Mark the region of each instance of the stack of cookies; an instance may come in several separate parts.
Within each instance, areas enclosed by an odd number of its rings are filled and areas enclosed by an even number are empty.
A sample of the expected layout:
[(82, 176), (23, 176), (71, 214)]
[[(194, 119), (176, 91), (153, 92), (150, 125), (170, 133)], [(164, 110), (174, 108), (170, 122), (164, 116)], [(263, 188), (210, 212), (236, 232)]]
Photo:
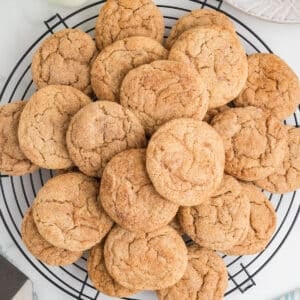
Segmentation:
[[(159, 10), (151, 0), (108, 0), (101, 9), (96, 26), (96, 45), (90, 36), (77, 29), (68, 29), (57, 32), (42, 43), (33, 58), (32, 74), (37, 90), (29, 100), (11, 103), (0, 107), (0, 172), (13, 176), (23, 175), (41, 168), (56, 170), (58, 175), (48, 181), (41, 189), (24, 218), (22, 226), (22, 238), (29, 251), (44, 263), (57, 266), (70, 264), (77, 260), (85, 250), (89, 250), (87, 269), (92, 282), (99, 291), (110, 296), (125, 297), (143, 290), (155, 290), (160, 300), (222, 299), (227, 286), (227, 273), (225, 264), (216, 251), (231, 255), (255, 254), (265, 249), (276, 227), (276, 214), (274, 208), (259, 188), (276, 193), (290, 192), (300, 187), (300, 129), (283, 125), (282, 121), (296, 109), (300, 101), (299, 79), (287, 64), (274, 54), (256, 54), (247, 56), (229, 19), (217, 11), (200, 9), (187, 14), (176, 22), (163, 47), (164, 21)], [(183, 235), (192, 239), (193, 243), (186, 245)]]

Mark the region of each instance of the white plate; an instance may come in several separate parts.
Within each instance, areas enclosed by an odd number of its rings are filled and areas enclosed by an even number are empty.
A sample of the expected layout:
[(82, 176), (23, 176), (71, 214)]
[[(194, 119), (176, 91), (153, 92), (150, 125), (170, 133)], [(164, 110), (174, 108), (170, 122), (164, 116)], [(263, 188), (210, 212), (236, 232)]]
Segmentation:
[(267, 20), (274, 22), (283, 23), (300, 23), (300, 0), (225, 0), (226, 2), (239, 9), (251, 15)]

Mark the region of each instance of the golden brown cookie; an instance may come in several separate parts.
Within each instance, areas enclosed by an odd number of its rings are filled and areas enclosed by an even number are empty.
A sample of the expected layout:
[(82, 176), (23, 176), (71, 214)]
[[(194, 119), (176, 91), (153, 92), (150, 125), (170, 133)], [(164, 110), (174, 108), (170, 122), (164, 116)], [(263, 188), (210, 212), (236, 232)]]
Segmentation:
[(89, 277), (97, 290), (109, 296), (114, 297), (126, 297), (134, 294), (138, 292), (137, 290), (128, 289), (122, 286), (113, 279), (108, 272), (105, 264), (104, 257), (104, 242), (102, 241), (101, 243), (96, 245), (90, 250), (89, 255), (87, 262), (87, 269)]
[(20, 148), (18, 138), (18, 129), (19, 121), (21, 113), (25, 106), (27, 102), (18, 101), (1, 106), (0, 107), (0, 172), (8, 175), (15, 176), (19, 176), (34, 172), (38, 167), (28, 160), (23, 153)]
[(229, 109), (231, 108), (227, 105), (224, 105), (222, 106), (208, 110), (206, 114), (203, 119), (203, 121), (204, 121), (210, 124), (213, 118), (218, 114), (228, 109)]
[(174, 217), (178, 210), (178, 205), (165, 199), (156, 192), (148, 176), (146, 169), (146, 149), (132, 149), (120, 153), (113, 157), (111, 161), (106, 165), (101, 181), (100, 196), (101, 204), (108, 215), (117, 223), (122, 227), (130, 231), (137, 232), (149, 232), (160, 228), (168, 224)]
[(231, 255), (246, 255), (255, 254), (265, 249), (273, 234), (276, 228), (276, 213), (271, 203), (261, 191), (252, 184), (241, 183), (243, 191), (250, 201), (251, 210), (250, 217), (250, 224), (249, 229), (246, 236), (244, 240), (239, 243), (231, 248), (225, 251), (226, 254)]
[(94, 92), (100, 100), (104, 99), (119, 102), (119, 95), (121, 84), (123, 79), (129, 71), (143, 64), (146, 64), (156, 60), (167, 58), (167, 51), (163, 46), (153, 39), (145, 37), (131, 37), (118, 41), (107, 47), (102, 51), (100, 53), (93, 64), (91, 71), (91, 81)]
[(81, 109), (73, 118), (70, 124), (67, 134), (67, 144), (69, 153), (76, 166), (84, 173), (89, 176), (96, 177), (101, 177), (105, 166), (113, 156), (127, 149), (134, 148), (143, 148), (146, 144), (145, 135), (143, 127), (133, 113), (127, 109), (116, 103), (108, 101), (97, 101)]
[(215, 130), (206, 123), (192, 119), (177, 119), (167, 123), (159, 128), (150, 140), (147, 150), (147, 154), (146, 165), (149, 176), (157, 192), (167, 199), (182, 206), (191, 206), (198, 205), (210, 197), (216, 190), (221, 182), (223, 177), (225, 156), (223, 143), (221, 138)]
[(229, 18), (224, 14), (212, 9), (198, 9), (194, 10), (178, 19), (178, 20), (172, 28), (170, 32), (169, 36), (166, 42), (167, 49), (170, 49), (181, 34), (186, 31), (194, 27), (199, 26), (212, 25), (216, 25), (220, 27), (231, 31), (235, 34), (235, 29), (233, 24)]
[(33, 80), (38, 89), (50, 85), (68, 85), (78, 89), (88, 94), (91, 94), (90, 71), (90, 66), (92, 61), (96, 54), (96, 46), (92, 38), (86, 33), (78, 29), (66, 29), (56, 32), (44, 41), (34, 55), (31, 67)]
[(198, 244), (203, 247), (220, 251), (232, 248), (240, 239), (249, 225), (250, 207), (249, 201), (238, 181), (231, 176), (225, 175), (223, 181), (218, 189), (211, 198), (200, 205), (192, 207), (182, 207), (179, 211), (179, 221), (184, 231)]
[(42, 88), (32, 96), (23, 110), (20, 119), (18, 131), (18, 136), (21, 150), (32, 162), (41, 167), (48, 169), (62, 169), (71, 167), (73, 163), (70, 158), (66, 146), (66, 140), (65, 136), (71, 117), (84, 106), (91, 102), (90, 98), (80, 91), (72, 87), (64, 86), (57, 86), (53, 85)]
[(161, 43), (164, 35), (164, 19), (158, 7), (150, 0), (107, 0), (105, 4), (101, 9), (96, 24), (96, 40), (99, 51), (116, 41), (133, 36), (143, 36), (152, 38)]
[(273, 115), (280, 119), (284, 119), (292, 114), (296, 110), (298, 105), (300, 102), (300, 84), (298, 76), (293, 71), (281, 58), (273, 54), (262, 53), (258, 53), (248, 56), (249, 73), (246, 84), (241, 93), (234, 102), (236, 106), (255, 106), (270, 112)]
[(169, 59), (186, 63), (192, 65), (197, 71), (207, 86), (210, 96), (209, 109), (224, 105), (232, 100), (239, 95), (246, 81), (248, 73), (248, 66), (245, 51), (236, 35), (230, 31), (214, 25), (208, 26), (199, 26), (188, 30), (181, 34), (170, 50)]
[(222, 138), (224, 143), (226, 156), (225, 167), (226, 173), (246, 181), (252, 181), (262, 179), (275, 172), (282, 162), (285, 156), (287, 144), (287, 131), (283, 124), (275, 117), (266, 113), (261, 109), (254, 107), (247, 107), (243, 108), (232, 108), (219, 114), (213, 119), (211, 124), (218, 132)]
[(105, 263), (108, 271), (113, 278), (120, 284), (130, 289), (149, 290), (155, 290), (165, 288), (173, 285), (180, 280), (184, 273), (187, 266), (187, 249), (183, 240), (179, 234), (170, 226), (166, 226), (150, 233), (134, 233), (116, 226), (110, 232), (106, 240), (104, 250)]
[(209, 96), (202, 79), (194, 69), (183, 63), (173, 61), (162, 60), (149, 63), (132, 70), (127, 74), (122, 83), (120, 93), (120, 101), (123, 106), (128, 108), (138, 117), (145, 129), (147, 135), (151, 135), (158, 127), (170, 120), (180, 118), (193, 118), (198, 120), (202, 120), (207, 110), (208, 106)]
[(176, 283), (175, 285), (168, 288), (157, 291), (158, 299), (161, 300), (211, 300), (222, 300), (228, 284), (228, 278), (226, 266), (224, 262), (214, 251), (202, 248), (196, 245), (188, 246), (188, 266), (181, 280)]
[(287, 126), (288, 136), (288, 149), (286, 152), (283, 162), (275, 172), (264, 179), (255, 182), (256, 185), (270, 192), (275, 193), (281, 193), (281, 194), (293, 191), (300, 188), (300, 128), (296, 128), (291, 126)]
[(62, 249), (54, 246), (47, 242), (40, 234), (34, 222), (32, 214), (32, 209), (30, 208), (26, 213), (23, 219), (22, 224), (22, 229), (21, 231), (22, 235), (22, 239), (27, 248), (31, 254), (44, 263), (55, 266), (63, 266), (71, 264), (78, 260), (83, 254), (81, 251), (76, 252)]
[(97, 180), (86, 176), (80, 173), (73, 172), (57, 176), (49, 180), (39, 191), (33, 205), (33, 217), (39, 232), (48, 242), (57, 247), (73, 251), (83, 251), (88, 249), (100, 242), (103, 237), (108, 233), (113, 224), (112, 220), (107, 216), (97, 199), (99, 187), (99, 184)]

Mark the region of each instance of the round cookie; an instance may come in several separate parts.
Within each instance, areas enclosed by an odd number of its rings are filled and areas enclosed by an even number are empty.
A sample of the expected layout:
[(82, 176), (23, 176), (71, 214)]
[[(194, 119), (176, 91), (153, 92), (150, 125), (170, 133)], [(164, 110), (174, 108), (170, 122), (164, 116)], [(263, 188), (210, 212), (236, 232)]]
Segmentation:
[(108, 272), (105, 265), (104, 256), (104, 242), (100, 242), (102, 243), (96, 245), (90, 250), (89, 255), (87, 262), (87, 268), (88, 274), (95, 288), (102, 293), (112, 297), (118, 297), (120, 298), (129, 296), (134, 294), (138, 292), (137, 290), (128, 289), (122, 286), (113, 279)]
[(71, 264), (78, 260), (83, 254), (81, 251), (76, 252), (62, 249), (54, 246), (47, 242), (40, 234), (34, 222), (32, 214), (32, 210), (30, 207), (23, 218), (21, 231), (22, 235), (22, 239), (27, 248), (31, 254), (44, 263), (55, 266), (63, 266)]
[(212, 197), (200, 205), (192, 207), (182, 207), (179, 211), (179, 221), (184, 231), (198, 244), (203, 247), (215, 250), (221, 251), (232, 248), (240, 239), (249, 225), (250, 205), (248, 198), (244, 194), (242, 187), (237, 180), (230, 176), (224, 175), (223, 181), (219, 188)]
[(34, 172), (38, 167), (28, 160), (23, 153), (20, 148), (18, 138), (18, 131), (19, 121), (21, 113), (25, 106), (27, 102), (18, 101), (1, 106), (0, 107), (0, 172), (12, 176), (21, 176), (30, 173)]
[(224, 141), (226, 159), (225, 164), (225, 172), (240, 179), (247, 181), (253, 181), (262, 179), (275, 172), (282, 162), (286, 154), (287, 140), (287, 131), (283, 124), (275, 117), (266, 113), (261, 109), (253, 107), (247, 107), (243, 108), (232, 108), (221, 113), (214, 117), (211, 124), (218, 132)]
[(146, 142), (144, 130), (139, 121), (132, 112), (116, 103), (107, 101), (98, 101), (88, 105), (79, 111), (73, 118), (70, 124), (67, 134), (67, 144), (70, 156), (78, 168), (87, 175), (93, 177), (101, 177), (105, 166), (113, 156), (125, 150), (132, 148), (141, 148), (145, 146)]
[(50, 85), (68, 85), (80, 90), (88, 94), (92, 92), (90, 80), (90, 66), (92, 61), (96, 54), (96, 46), (92, 38), (86, 33), (78, 29), (64, 29), (55, 33), (45, 40), (34, 55), (31, 67), (32, 75), (33, 80), (38, 89)]
[(181, 34), (170, 50), (169, 55), (169, 59), (186, 63), (192, 65), (197, 71), (207, 86), (210, 96), (209, 109), (224, 105), (232, 100), (239, 95), (246, 81), (248, 73), (248, 68), (246, 54), (244, 49), (236, 35), (230, 31), (214, 25), (208, 26), (199, 26), (188, 30)]
[(157, 192), (167, 199), (182, 206), (191, 206), (198, 205), (210, 197), (216, 190), (222, 181), (224, 170), (224, 163), (225, 159), (223, 142), (221, 138), (215, 130), (206, 123), (192, 119), (177, 119), (171, 121), (160, 127), (152, 137), (149, 143), (147, 150), (146, 165), (149, 176)]
[(71, 167), (73, 163), (70, 158), (66, 146), (66, 140), (65, 136), (71, 117), (84, 106), (91, 102), (90, 98), (80, 91), (72, 87), (64, 86), (57, 86), (53, 85), (42, 88), (32, 96), (23, 110), (19, 121), (18, 136), (21, 150), (31, 161), (42, 168), (51, 169), (62, 169)]
[(129, 71), (143, 64), (146, 64), (156, 60), (167, 58), (167, 51), (163, 46), (153, 39), (145, 37), (130, 37), (123, 40), (118, 41), (107, 47), (104, 50), (100, 52), (92, 66), (91, 73), (91, 81), (93, 89), (98, 98), (102, 100), (103, 99), (119, 102), (119, 96), (121, 84), (124, 78)]
[(99, 51), (118, 40), (133, 36), (138, 36), (149, 37), (154, 39), (161, 43), (163, 39), (164, 31), (164, 19), (158, 7), (150, 0), (107, 0), (105, 4), (101, 9), (97, 21), (95, 31), (96, 29), (96, 40)]
[(105, 263), (108, 271), (113, 278), (120, 284), (130, 289), (149, 290), (156, 290), (168, 287), (173, 285), (180, 280), (184, 273), (187, 266), (187, 249), (183, 240), (177, 232), (168, 225), (150, 233), (134, 233), (116, 226), (110, 232), (106, 240), (104, 250)]
[(207, 110), (209, 98), (205, 85), (194, 69), (183, 63), (172, 61), (162, 60), (160, 61), (155, 61), (150, 64), (146, 64), (132, 70), (127, 74), (122, 83), (120, 93), (120, 101), (123, 106), (128, 108), (138, 117), (145, 129), (147, 135), (151, 135), (158, 127), (170, 120), (184, 117), (202, 120)]
[(293, 71), (281, 58), (273, 54), (261, 53), (257, 54), (253, 54), (248, 57), (249, 72), (246, 84), (240, 94), (234, 102), (236, 106), (255, 106), (270, 112), (273, 115), (280, 119), (284, 119), (291, 115), (296, 110), (298, 105), (300, 102), (300, 84), (298, 76)]
[(33, 205), (33, 215), (35, 223), (40, 233), (48, 242), (57, 247), (73, 251), (83, 251), (88, 249), (100, 242), (103, 237), (108, 233), (113, 224), (112, 220), (107, 216), (97, 199), (99, 187), (99, 184), (97, 180), (86, 176), (80, 173), (73, 172), (57, 176), (49, 180), (39, 191)]
[(231, 108), (227, 105), (224, 105), (222, 106), (208, 110), (206, 114), (203, 119), (203, 121), (204, 121), (210, 124), (213, 118), (218, 114), (226, 110), (230, 109)]
[(211, 25), (216, 25), (222, 28), (229, 30), (235, 34), (235, 29), (232, 22), (230, 20), (226, 15), (215, 10), (209, 9), (198, 9), (194, 10), (180, 18), (178, 20), (172, 28), (166, 42), (166, 49), (170, 49), (181, 34), (186, 31), (194, 27), (200, 26)]
[(253, 185), (249, 184), (241, 183), (243, 191), (250, 201), (251, 212), (250, 213), (250, 224), (249, 229), (246, 236), (243, 241), (239, 243), (231, 248), (226, 250), (225, 253), (229, 255), (249, 255), (258, 253), (264, 250), (271, 238), (276, 228), (276, 213), (271, 203), (261, 191)]
[(288, 149), (286, 152), (283, 162), (275, 172), (264, 179), (255, 182), (256, 185), (270, 192), (275, 193), (282, 193), (280, 194), (291, 192), (300, 188), (300, 129), (290, 126), (286, 126), (288, 133)]
[(178, 210), (178, 206), (160, 196), (155, 190), (148, 176), (146, 169), (146, 149), (132, 149), (120, 153), (112, 158), (105, 168), (101, 181), (100, 194), (101, 203), (104, 209), (109, 216), (122, 227), (130, 231), (137, 232), (149, 232), (160, 228), (168, 224), (174, 217)]
[(188, 266), (181, 280), (176, 283), (175, 285), (168, 288), (157, 291), (158, 299), (161, 300), (172, 300), (176, 299), (185, 300), (219, 300), (223, 299), (228, 283), (228, 278), (226, 266), (224, 262), (214, 251), (202, 248), (196, 245), (188, 246)]

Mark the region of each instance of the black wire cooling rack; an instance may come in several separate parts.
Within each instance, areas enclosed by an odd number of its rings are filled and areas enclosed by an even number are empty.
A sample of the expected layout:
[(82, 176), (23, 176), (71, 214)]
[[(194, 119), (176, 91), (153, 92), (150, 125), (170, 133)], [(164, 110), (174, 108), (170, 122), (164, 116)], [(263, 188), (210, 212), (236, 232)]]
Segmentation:
[[(23, 216), (35, 197), (37, 192), (46, 181), (53, 176), (52, 171), (40, 170), (35, 173), (20, 177), (12, 177), (0, 174), (0, 187), (1, 191), (0, 214), (3, 224), (16, 245), (30, 265), (45, 278), (59, 289), (75, 299), (111, 299), (103, 295), (100, 295), (93, 287), (87, 276), (86, 267), (86, 256), (82, 257), (79, 261), (70, 266), (64, 267), (49, 267), (32, 257), (24, 248), (20, 235), (20, 227)], [(278, 217), (278, 227), (266, 250), (256, 256), (241, 256), (237, 257), (223, 256), (228, 269), (229, 279), (229, 285), (226, 296), (235, 291), (244, 292), (256, 285), (255, 277), (271, 260), (285, 242), (296, 222), (300, 209), (300, 200), (296, 192), (282, 195), (266, 194), (276, 209)], [(80, 28), (93, 36), (95, 23), (100, 8), (105, 1), (97, 1), (63, 17), (57, 14), (45, 21), (45, 31), (29, 48), (16, 63), (2, 89), (0, 96), (1, 105), (19, 99), (28, 99), (34, 91), (30, 70), (32, 56), (37, 47), (42, 40), (53, 33), (63, 28)], [(156, 1), (164, 15), (166, 26), (166, 36), (174, 23), (180, 16), (194, 9), (201, 8), (216, 9), (228, 15), (235, 24), (238, 34), (248, 53), (263, 52), (272, 52), (266, 43), (252, 30), (235, 16), (228, 13), (223, 5), (223, 1), (213, 0), (202, 1), (190, 0), (178, 0), (168, 1)], [(134, 297), (124, 299), (150, 300), (156, 298), (150, 293), (141, 293)], [(299, 109), (292, 117), (284, 122), (298, 127), (299, 116)]]

